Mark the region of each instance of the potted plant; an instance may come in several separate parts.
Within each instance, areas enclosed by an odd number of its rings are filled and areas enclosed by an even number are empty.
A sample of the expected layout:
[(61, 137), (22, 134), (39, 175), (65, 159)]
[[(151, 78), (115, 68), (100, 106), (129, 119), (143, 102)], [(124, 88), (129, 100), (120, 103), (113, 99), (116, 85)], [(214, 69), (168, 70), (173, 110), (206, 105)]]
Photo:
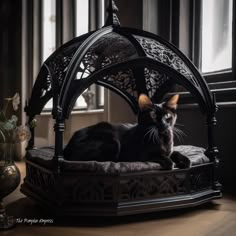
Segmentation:
[(20, 172), (18, 168), (14, 162), (14, 147), (16, 143), (22, 142), (30, 138), (30, 132), (28, 127), (22, 125), (18, 125), (18, 118), (15, 113), (18, 109), (20, 101), (20, 97), (17, 92), (13, 97), (5, 98), (4, 101), (4, 105), (2, 109), (0, 109), (0, 229), (6, 229), (12, 227), (15, 223), (14, 218), (6, 215), (4, 205), (3, 207), (2, 199), (16, 189), (20, 182)]

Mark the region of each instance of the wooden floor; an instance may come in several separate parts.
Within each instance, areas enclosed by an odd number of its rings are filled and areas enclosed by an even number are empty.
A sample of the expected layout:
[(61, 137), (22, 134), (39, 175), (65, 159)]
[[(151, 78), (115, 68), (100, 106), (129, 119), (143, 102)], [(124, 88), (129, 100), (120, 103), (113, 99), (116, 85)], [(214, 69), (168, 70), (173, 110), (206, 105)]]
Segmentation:
[[(164, 212), (159, 212), (134, 216), (114, 218), (103, 218), (99, 217), (91, 218), (76, 218), (56, 219), (50, 216), (50, 214), (44, 211), (32, 201), (21, 194), (19, 188), (3, 200), (7, 205), (7, 211), (16, 217), (19, 222), (14, 229), (0, 232), (2, 236), (8, 235), (25, 236), (33, 235), (34, 236), (62, 236), (66, 235), (71, 236), (75, 235), (82, 236), (168, 236), (236, 236), (236, 197), (230, 196), (224, 196), (223, 199), (195, 208)], [(20, 168), (23, 178), (25, 174), (23, 162), (18, 164)], [(40, 220), (50, 220), (46, 225), (39, 224)]]

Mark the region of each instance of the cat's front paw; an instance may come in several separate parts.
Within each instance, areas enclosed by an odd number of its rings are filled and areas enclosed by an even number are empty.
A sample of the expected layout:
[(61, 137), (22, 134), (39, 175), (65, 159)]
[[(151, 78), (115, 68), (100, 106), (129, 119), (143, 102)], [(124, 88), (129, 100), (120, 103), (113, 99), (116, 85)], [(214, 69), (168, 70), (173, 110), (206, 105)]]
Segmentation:
[(163, 170), (172, 170), (174, 168), (174, 164), (171, 159), (167, 158), (165, 158), (160, 164)]
[(186, 169), (191, 167), (191, 162), (188, 158), (184, 160), (180, 160), (178, 164), (176, 164), (177, 167), (181, 169)]
[(175, 164), (176, 167), (181, 169), (185, 169), (190, 168), (192, 164), (189, 158), (185, 156), (178, 152), (173, 152), (170, 158), (171, 158), (171, 159)]

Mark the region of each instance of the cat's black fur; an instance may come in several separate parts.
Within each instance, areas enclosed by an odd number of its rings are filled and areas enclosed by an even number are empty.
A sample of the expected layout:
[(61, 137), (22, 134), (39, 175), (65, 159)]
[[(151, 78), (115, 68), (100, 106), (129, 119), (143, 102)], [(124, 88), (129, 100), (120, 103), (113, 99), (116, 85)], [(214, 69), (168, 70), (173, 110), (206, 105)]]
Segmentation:
[(102, 122), (92, 126), (90, 126), (75, 132), (68, 144), (64, 150), (64, 156), (66, 160), (81, 161), (88, 161), (92, 160), (101, 161), (121, 161), (125, 162), (144, 161), (152, 161), (160, 163), (164, 169), (173, 169), (173, 160), (179, 168), (186, 168), (190, 166), (190, 162), (188, 158), (179, 153), (173, 152), (173, 129), (177, 118), (176, 111), (178, 95), (173, 96), (170, 100), (165, 103), (159, 104), (153, 104), (149, 98), (143, 94), (139, 98), (139, 106), (140, 110), (138, 116), (138, 123), (134, 125), (128, 124), (111, 124), (106, 122)]

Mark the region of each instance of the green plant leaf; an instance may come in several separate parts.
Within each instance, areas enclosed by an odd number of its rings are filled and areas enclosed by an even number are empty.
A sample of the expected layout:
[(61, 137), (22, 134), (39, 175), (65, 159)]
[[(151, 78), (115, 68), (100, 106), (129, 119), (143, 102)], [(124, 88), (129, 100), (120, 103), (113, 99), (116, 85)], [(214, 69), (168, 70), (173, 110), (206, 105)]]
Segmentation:
[(0, 121), (5, 122), (7, 120), (4, 112), (2, 111), (0, 111)]
[(4, 123), (0, 122), (0, 129), (4, 134), (5, 131), (4, 127)]
[(3, 144), (6, 140), (6, 139), (4, 134), (1, 130), (0, 128), (0, 142), (2, 143), (3, 141)]
[(18, 116), (12, 115), (11, 119), (8, 120), (8, 122), (10, 122), (14, 127), (15, 128), (17, 124), (18, 118), (16, 117)]
[(3, 128), (7, 131), (12, 130), (16, 127), (15, 126), (11, 121), (8, 121), (4, 123)]
[(0, 129), (2, 127), (3, 128), (5, 122), (0, 121)]
[(34, 128), (37, 127), (37, 120), (35, 118), (30, 122), (29, 126), (30, 128)]

